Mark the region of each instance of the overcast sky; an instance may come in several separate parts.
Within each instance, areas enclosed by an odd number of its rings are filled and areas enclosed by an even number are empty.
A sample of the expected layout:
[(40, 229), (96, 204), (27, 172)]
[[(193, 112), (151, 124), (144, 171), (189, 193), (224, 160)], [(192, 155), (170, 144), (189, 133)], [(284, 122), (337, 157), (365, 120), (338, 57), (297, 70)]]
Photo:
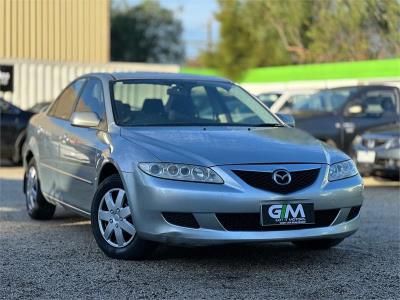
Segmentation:
[[(165, 7), (175, 12), (176, 17), (181, 20), (184, 28), (183, 38), (186, 46), (186, 54), (187, 58), (192, 58), (196, 56), (201, 48), (205, 48), (207, 40), (207, 23), (211, 20), (213, 20), (212, 27), (213, 37), (214, 43), (218, 36), (218, 25), (213, 16), (218, 7), (216, 0), (159, 0), (162, 7)], [(143, 0), (128, 0), (129, 3), (136, 5)]]

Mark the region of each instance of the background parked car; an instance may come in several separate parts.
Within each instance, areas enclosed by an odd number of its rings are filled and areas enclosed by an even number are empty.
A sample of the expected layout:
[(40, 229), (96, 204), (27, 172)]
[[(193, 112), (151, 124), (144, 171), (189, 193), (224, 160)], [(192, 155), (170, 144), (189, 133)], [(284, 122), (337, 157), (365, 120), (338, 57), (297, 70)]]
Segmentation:
[(361, 135), (367, 130), (374, 127), (392, 124), (399, 121), (400, 117), (399, 111), (400, 93), (397, 87), (378, 85), (370, 86), (361, 86), (343, 87), (323, 90), (308, 97), (296, 100), (283, 106), (279, 112), (290, 113), (295, 117), (297, 127), (310, 133), (317, 138), (326, 142), (350, 154), (356, 137)]
[(34, 113), (27, 111), (22, 110), (1, 98), (0, 99), (0, 141), (1, 139), (0, 148), (0, 155), (1, 159), (11, 160), (15, 163), (21, 162), (21, 152), (23, 144), (25, 140), (26, 134), (26, 128), (28, 124), (29, 120)]
[(400, 125), (398, 122), (397, 124), (389, 125), (375, 128), (367, 132), (358, 138), (354, 146), (354, 151), (359, 170), (365, 175), (380, 175), (384, 177), (390, 177), (398, 179), (400, 171)]
[(42, 111), (43, 111), (48, 108), (51, 103), (52, 102), (42, 102), (38, 103), (33, 106), (29, 109), (29, 111), (34, 113), (38, 113)]
[(259, 99), (259, 100), (263, 102), (266, 106), (270, 107), (282, 96), (283, 92), (270, 92), (266, 93), (263, 93), (255, 96)]
[(282, 113), (285, 113), (284, 108), (285, 104), (290, 103), (294, 101), (300, 101), (305, 98), (318, 91), (317, 90), (307, 89), (305, 90), (297, 90), (277, 92), (263, 93), (257, 96), (259, 100), (260, 100), (271, 109), (272, 112), (277, 112), (283, 109)]
[(306, 101), (311, 95), (316, 93), (319, 90), (315, 90), (309, 89), (307, 90), (297, 90), (285, 92), (270, 106), (271, 111), (275, 113), (279, 112), (285, 114), (289, 114), (292, 112), (291, 111), (290, 107), (292, 103), (302, 101)]

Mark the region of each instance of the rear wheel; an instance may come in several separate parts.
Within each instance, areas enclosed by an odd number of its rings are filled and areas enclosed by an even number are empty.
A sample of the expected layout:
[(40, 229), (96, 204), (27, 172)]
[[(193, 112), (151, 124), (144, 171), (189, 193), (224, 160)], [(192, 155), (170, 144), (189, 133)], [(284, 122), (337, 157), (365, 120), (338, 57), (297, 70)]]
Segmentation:
[(34, 159), (31, 159), (28, 165), (28, 169), (25, 176), (26, 184), (26, 194), (25, 192), (26, 200), (26, 204), (28, 213), (31, 218), (41, 220), (46, 220), (51, 219), (54, 214), (56, 207), (45, 199), (41, 191), (40, 184), (36, 165)]
[(300, 248), (313, 249), (328, 249), (337, 245), (343, 241), (343, 239), (316, 239), (314, 240), (313, 240), (294, 241), (293, 244)]
[(137, 260), (145, 258), (155, 248), (156, 244), (152, 242), (144, 240), (138, 236), (135, 228), (132, 209), (129, 204), (122, 182), (118, 175), (112, 175), (104, 180), (100, 185), (97, 190), (92, 204), (91, 219), (92, 230), (97, 243), (104, 253), (110, 257), (120, 259), (124, 259)]

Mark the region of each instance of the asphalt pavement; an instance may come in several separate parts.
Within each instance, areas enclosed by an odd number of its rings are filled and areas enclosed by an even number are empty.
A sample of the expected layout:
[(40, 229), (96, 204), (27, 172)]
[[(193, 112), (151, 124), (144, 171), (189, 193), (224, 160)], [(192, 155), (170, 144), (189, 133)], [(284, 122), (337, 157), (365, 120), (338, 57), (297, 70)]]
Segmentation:
[(365, 191), (365, 200), (361, 212), (362, 226), (358, 232), (336, 247), (329, 250), (299, 250), (289, 243), (253, 244), (199, 248), (182, 248), (162, 246), (147, 261), (118, 261), (106, 257), (97, 246), (90, 230), (90, 222), (59, 207), (52, 221), (32, 221), (26, 213), (21, 178), (22, 168), (0, 168), (0, 298), (9, 299), (38, 298), (42, 299), (131, 298), (181, 298), (204, 299), (214, 298), (261, 299), (319, 299), (323, 298), (346, 299), (398, 299), (400, 294), (400, 196), (398, 183), (373, 182)]

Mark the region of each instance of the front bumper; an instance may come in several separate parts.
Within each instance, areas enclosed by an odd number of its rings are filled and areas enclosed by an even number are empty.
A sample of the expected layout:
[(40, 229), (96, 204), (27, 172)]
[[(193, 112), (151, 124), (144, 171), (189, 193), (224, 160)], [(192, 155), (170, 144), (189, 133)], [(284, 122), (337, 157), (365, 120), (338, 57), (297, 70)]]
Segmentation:
[[(332, 182), (326, 181), (327, 171), (327, 165), (318, 165), (321, 169), (319, 176), (313, 185), (294, 193), (285, 195), (273, 193), (251, 187), (239, 179), (231, 170), (237, 168), (260, 170), (266, 166), (235, 166), (213, 167), (215, 171), (223, 177), (225, 184), (210, 184), (174, 181), (156, 178), (147, 175), (138, 170), (134, 173), (123, 173), (122, 175), (130, 204), (133, 209), (134, 222), (138, 233), (143, 238), (155, 241), (183, 245), (207, 245), (242, 242), (271, 241), (288, 241), (321, 238), (343, 238), (349, 236), (357, 230), (360, 222), (358, 215), (350, 220), (348, 216), (352, 207), (361, 206), (363, 199), (362, 195), (363, 187), (362, 179), (359, 175), (343, 180)], [(257, 231), (231, 231), (224, 228), (216, 214), (221, 213), (259, 213), (261, 205), (271, 201), (284, 203), (301, 202), (312, 202), (316, 211), (330, 210), (337, 209), (338, 213), (329, 225), (322, 227), (289, 230)], [(200, 228), (191, 228), (175, 225), (168, 222), (163, 216), (164, 212), (185, 213), (192, 213)], [(302, 168), (302, 165), (283, 165), (279, 168)]]

